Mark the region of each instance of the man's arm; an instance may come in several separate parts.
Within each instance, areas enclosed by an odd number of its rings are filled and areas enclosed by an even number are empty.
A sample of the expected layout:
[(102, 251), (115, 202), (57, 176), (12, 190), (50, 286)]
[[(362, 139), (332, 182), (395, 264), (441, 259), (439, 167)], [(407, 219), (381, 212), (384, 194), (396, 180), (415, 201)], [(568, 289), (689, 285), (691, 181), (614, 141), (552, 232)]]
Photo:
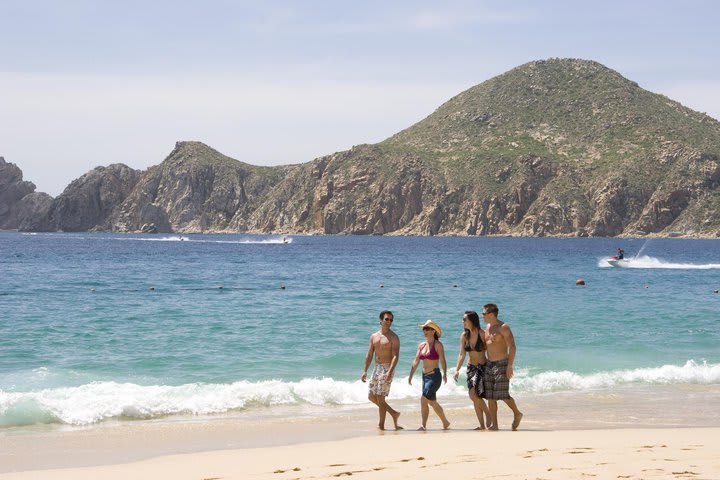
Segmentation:
[(372, 361), (374, 350), (373, 337), (371, 334), (368, 351), (366, 355), (364, 368), (363, 372), (361, 376), (361, 381), (366, 383), (367, 371)]
[(507, 324), (503, 324), (500, 330), (503, 337), (508, 347), (508, 364), (506, 372), (507, 378), (511, 379), (513, 375), (513, 367), (514, 361), (516, 354), (516, 346), (512, 332), (510, 328)]

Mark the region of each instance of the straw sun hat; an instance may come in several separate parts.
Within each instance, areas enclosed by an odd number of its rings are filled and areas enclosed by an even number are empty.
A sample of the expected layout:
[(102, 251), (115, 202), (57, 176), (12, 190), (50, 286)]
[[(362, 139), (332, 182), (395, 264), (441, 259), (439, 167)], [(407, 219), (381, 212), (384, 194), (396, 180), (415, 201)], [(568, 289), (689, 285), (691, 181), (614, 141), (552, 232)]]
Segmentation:
[(442, 331), (440, 327), (432, 320), (428, 320), (423, 324), (418, 324), (418, 326), (423, 328), (428, 327), (434, 329), (437, 334), (438, 338), (442, 336)]

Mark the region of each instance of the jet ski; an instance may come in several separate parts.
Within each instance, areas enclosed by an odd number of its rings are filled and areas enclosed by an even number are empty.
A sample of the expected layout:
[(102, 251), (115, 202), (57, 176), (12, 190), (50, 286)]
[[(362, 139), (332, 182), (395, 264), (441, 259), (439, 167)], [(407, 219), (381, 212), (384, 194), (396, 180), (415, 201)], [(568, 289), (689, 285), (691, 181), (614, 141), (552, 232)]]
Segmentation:
[(620, 259), (616, 256), (612, 256), (606, 260), (608, 264), (609, 264), (614, 267), (618, 267), (625, 268), (629, 267), (629, 260), (625, 259)]

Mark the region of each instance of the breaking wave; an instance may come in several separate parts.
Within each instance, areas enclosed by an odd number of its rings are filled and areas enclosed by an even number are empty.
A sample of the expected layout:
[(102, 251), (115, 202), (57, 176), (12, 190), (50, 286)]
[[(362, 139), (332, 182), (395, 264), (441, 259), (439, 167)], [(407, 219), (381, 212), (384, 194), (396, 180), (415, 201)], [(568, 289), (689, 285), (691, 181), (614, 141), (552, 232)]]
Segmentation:
[[(251, 408), (309, 404), (319, 406), (354, 405), (367, 405), (367, 385), (359, 381), (343, 381), (330, 378), (312, 378), (294, 382), (271, 380), (255, 382), (241, 381), (228, 384), (213, 384), (195, 383), (176, 386), (156, 385), (142, 385), (109, 381), (97, 381), (74, 387), (51, 388), (24, 392), (0, 391), (0, 427), (5, 427), (44, 423), (56, 423), (74, 425), (90, 425), (109, 419), (146, 419), (179, 414), (204, 415), (246, 410)], [(720, 384), (720, 364), (698, 363), (691, 360), (682, 365), (665, 365), (657, 367), (580, 374), (569, 371), (550, 371), (531, 375), (525, 370), (519, 370), (512, 382), (513, 392), (541, 393), (563, 391), (584, 391), (623, 385)], [(419, 398), (422, 380), (416, 375), (413, 386), (407, 384), (407, 377), (394, 379), (390, 399)], [(437, 393), (442, 398), (467, 397), (464, 376), (456, 384), (452, 380), (452, 372), (447, 372), (450, 379)]]

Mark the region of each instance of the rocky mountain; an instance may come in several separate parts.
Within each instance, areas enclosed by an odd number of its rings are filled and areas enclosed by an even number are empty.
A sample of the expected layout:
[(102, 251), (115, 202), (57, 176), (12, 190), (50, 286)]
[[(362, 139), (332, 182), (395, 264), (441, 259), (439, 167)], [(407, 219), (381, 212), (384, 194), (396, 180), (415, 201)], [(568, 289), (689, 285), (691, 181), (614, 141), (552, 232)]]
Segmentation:
[(302, 165), (296, 176), (286, 178), (245, 225), (249, 231), (317, 231), (327, 233), (446, 235), (566, 235), (571, 236), (672, 235), (720, 236), (720, 122), (643, 88), (596, 62), (568, 59), (530, 62), (457, 95), (421, 122), (376, 145), (364, 145)]
[(30, 226), (31, 230), (73, 232), (93, 230), (106, 230), (111, 229), (108, 219), (118, 205), (132, 192), (140, 177), (140, 172), (122, 164), (114, 164), (107, 167), (97, 167), (74, 181), (57, 197), (53, 200), (45, 216), (36, 219), (35, 223)]
[(199, 142), (178, 142), (169, 156), (159, 165), (148, 169), (130, 192), (109, 217), (109, 227), (116, 231), (156, 231), (161, 232), (180, 231), (185, 232), (222, 231), (245, 231), (245, 221), (267, 197), (268, 193), (281, 179), (295, 171), (298, 167), (260, 167), (249, 165), (227, 157)]
[(52, 197), (44, 193), (36, 193), (34, 183), (27, 181), (23, 181), (22, 171), (14, 164), (6, 162), (4, 158), (0, 156), (0, 229), (12, 229), (27, 228), (29, 220), (44, 217), (52, 201)]
[[(23, 224), (30, 229), (68, 230), (103, 229), (118, 231), (300, 233), (356, 234), (586, 236), (648, 235), (720, 236), (720, 122), (646, 90), (614, 71), (589, 60), (553, 59), (528, 63), (456, 95), (423, 120), (376, 145), (361, 145), (296, 166), (259, 167), (233, 160), (198, 142), (179, 142), (164, 162), (141, 173), (120, 165), (96, 169), (72, 183), (51, 205), (46, 214)], [(0, 195), (0, 209), (5, 196), (18, 198), (18, 185), (14, 194)]]

